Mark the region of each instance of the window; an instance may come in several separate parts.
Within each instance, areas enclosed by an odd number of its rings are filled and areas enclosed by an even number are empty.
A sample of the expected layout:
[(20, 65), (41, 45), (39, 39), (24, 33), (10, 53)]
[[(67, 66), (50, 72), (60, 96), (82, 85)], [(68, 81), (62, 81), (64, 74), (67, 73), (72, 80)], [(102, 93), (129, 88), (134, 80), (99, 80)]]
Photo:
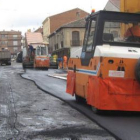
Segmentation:
[(46, 55), (48, 50), (47, 49), (46, 47), (41, 46), (37, 46), (36, 50), (36, 54), (39, 56), (42, 55)]
[(89, 23), (87, 28), (86, 26), (86, 30), (84, 44), (83, 51), (87, 51), (88, 52), (93, 50), (94, 35), (95, 28), (96, 20), (92, 20), (91, 23), (89, 20), (90, 24)]
[(72, 40), (71, 45), (74, 46), (80, 46), (80, 42), (79, 31), (73, 31), (72, 34)]
[(13, 48), (15, 53), (16, 52), (18, 51), (18, 47), (15, 47)]
[(1, 45), (7, 45), (7, 42), (9, 41), (1, 41)]
[(55, 50), (59, 49), (58, 48), (58, 44), (59, 43), (55, 44)]
[(13, 38), (17, 38), (19, 36), (17, 35), (13, 35)]
[(40, 55), (40, 47), (37, 47), (36, 52), (37, 55)]
[(7, 35), (1, 35), (1, 38), (7, 38)]
[(140, 27), (139, 25), (140, 23), (136, 23), (131, 21), (127, 22), (129, 21), (105, 21), (104, 25), (103, 36), (102, 38), (104, 42), (112, 42), (119, 43), (117, 42), (122, 43), (135, 43), (140, 44)]
[(78, 20), (80, 17), (80, 12), (78, 12), (80, 11), (76, 12), (76, 16)]
[(111, 33), (112, 33), (114, 38), (117, 38), (118, 36), (118, 31), (111, 31)]
[(18, 41), (13, 41), (13, 45), (16, 46), (18, 45)]
[(41, 47), (41, 55), (46, 55), (46, 50), (47, 52), (46, 48), (47, 47)]

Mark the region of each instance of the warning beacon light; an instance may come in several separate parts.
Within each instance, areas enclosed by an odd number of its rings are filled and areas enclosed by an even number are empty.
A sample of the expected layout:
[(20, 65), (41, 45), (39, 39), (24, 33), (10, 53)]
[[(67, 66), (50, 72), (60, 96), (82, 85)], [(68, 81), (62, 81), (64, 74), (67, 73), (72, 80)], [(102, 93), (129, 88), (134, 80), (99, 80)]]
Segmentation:
[(92, 9), (91, 13), (95, 13), (95, 9)]

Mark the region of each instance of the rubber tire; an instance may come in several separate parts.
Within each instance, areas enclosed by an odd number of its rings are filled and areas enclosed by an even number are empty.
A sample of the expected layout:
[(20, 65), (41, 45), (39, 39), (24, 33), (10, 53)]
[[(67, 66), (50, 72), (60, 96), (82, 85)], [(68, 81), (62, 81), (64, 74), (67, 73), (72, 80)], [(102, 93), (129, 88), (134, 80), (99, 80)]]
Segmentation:
[(23, 69), (27, 68), (26, 67), (25, 64), (22, 64)]
[(77, 103), (82, 103), (84, 99), (81, 97), (75, 94), (75, 98)]
[(139, 58), (135, 67), (135, 76), (136, 80), (140, 83), (140, 60)]
[(92, 106), (91, 107), (92, 111), (96, 114), (100, 115), (104, 112), (103, 111), (96, 108)]

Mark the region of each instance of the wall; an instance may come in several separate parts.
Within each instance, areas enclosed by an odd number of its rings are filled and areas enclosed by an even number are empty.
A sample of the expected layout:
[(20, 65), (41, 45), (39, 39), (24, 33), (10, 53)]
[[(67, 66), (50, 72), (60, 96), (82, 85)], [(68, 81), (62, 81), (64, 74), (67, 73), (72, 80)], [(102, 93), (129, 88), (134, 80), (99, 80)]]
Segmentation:
[(50, 18), (47, 18), (43, 23), (43, 41), (47, 44), (49, 44), (48, 37), (50, 34)]
[(57, 50), (55, 48), (55, 44), (58, 44), (58, 49), (60, 49), (63, 47), (59, 44), (61, 44), (61, 41), (63, 41), (63, 46), (64, 48), (68, 48), (72, 47), (71, 43), (72, 37), (72, 32), (75, 31), (79, 31), (80, 37), (80, 42), (81, 40), (80, 45), (81, 47), (83, 44), (84, 36), (85, 28), (64, 28), (62, 29), (58, 32), (57, 33), (52, 35), (49, 40), (49, 46), (53, 48), (53, 51)]
[(86, 17), (89, 13), (86, 12), (78, 8), (74, 9), (58, 14), (53, 16), (51, 16), (49, 17), (44, 20), (42, 24), (43, 24), (43, 39), (46, 43), (46, 40), (48, 43), (47, 38), (48, 36), (54, 32), (63, 25), (76, 20), (79, 19)]
[[(77, 8), (60, 14), (58, 14), (54, 16), (50, 17), (50, 26), (51, 24), (50, 29), (50, 33), (52, 33), (61, 26), (72, 21), (74, 21), (85, 17), (89, 14), (88, 13), (80, 9)], [(79, 15), (76, 14), (80, 13), (79, 14)]]
[(108, 2), (105, 7), (104, 9), (108, 11), (119, 11), (121, 10), (112, 3), (113, 2), (108, 1)]

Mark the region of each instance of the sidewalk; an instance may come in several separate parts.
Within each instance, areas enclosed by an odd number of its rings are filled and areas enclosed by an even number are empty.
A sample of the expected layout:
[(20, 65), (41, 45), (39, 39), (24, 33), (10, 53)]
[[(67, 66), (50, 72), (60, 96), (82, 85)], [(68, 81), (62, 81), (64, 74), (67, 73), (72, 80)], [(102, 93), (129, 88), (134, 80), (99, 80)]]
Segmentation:
[(47, 75), (49, 76), (61, 79), (66, 80), (67, 80), (67, 70), (59, 69), (58, 69), (54, 72), (56, 73), (50, 74)]

